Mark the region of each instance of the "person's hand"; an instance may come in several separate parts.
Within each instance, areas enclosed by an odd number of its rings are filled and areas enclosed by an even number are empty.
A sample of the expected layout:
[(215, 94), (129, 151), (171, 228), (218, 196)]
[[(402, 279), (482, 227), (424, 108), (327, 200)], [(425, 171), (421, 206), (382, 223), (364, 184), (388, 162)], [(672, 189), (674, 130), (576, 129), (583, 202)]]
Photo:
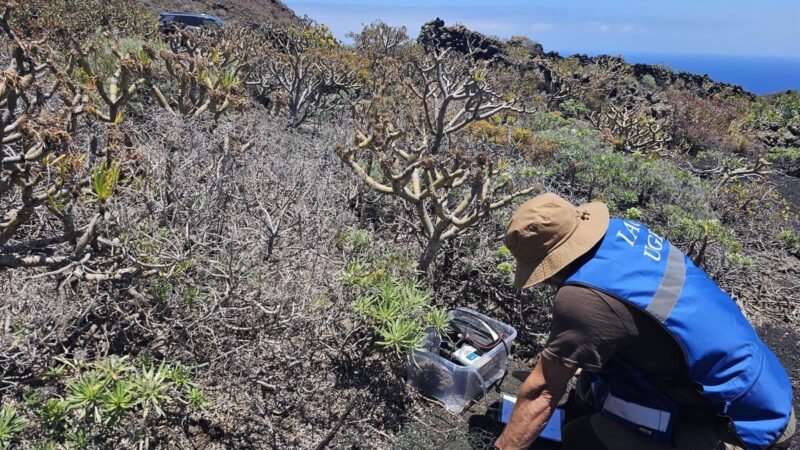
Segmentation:
[(513, 411), (507, 425), (495, 443), (495, 447), (504, 450), (525, 450), (532, 444), (546, 426), (566, 390), (569, 381), (575, 373), (577, 368), (566, 366), (559, 360), (542, 357), (537, 362), (532, 373), (521, 385)]

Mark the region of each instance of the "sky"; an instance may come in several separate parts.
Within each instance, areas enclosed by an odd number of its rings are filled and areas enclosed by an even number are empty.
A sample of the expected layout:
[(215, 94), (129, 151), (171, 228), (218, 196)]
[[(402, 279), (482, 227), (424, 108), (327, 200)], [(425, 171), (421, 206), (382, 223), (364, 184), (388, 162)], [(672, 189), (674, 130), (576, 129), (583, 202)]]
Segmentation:
[(564, 54), (580, 53), (621, 55), (638, 54), (752, 55), (800, 58), (800, 0), (478, 0), (284, 0), (299, 16), (306, 15), (329, 26), (341, 40), (347, 32), (360, 30), (363, 24), (379, 19), (392, 25), (405, 25), (412, 37), (416, 37), (422, 24), (439, 16), (448, 24), (461, 23), (476, 31), (505, 38), (515, 35), (525, 35), (542, 44), (546, 51), (554, 50)]

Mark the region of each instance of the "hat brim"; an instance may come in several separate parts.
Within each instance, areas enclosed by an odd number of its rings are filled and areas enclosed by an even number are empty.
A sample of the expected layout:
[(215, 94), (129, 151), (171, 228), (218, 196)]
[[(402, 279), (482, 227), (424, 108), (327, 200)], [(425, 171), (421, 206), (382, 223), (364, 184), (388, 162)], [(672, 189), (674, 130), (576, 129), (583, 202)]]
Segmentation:
[(539, 260), (530, 262), (518, 262), (515, 275), (515, 287), (519, 289), (525, 289), (536, 285), (548, 279), (591, 250), (603, 237), (608, 229), (610, 217), (607, 206), (601, 202), (593, 202), (579, 206), (577, 209), (589, 212), (588, 219), (580, 221), (574, 233), (563, 243)]

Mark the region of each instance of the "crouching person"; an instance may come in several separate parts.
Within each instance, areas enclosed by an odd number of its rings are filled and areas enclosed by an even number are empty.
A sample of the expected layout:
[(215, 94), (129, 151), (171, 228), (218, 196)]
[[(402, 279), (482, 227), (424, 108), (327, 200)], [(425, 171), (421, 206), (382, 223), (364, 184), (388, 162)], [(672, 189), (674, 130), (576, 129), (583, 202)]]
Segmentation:
[(567, 423), (562, 431), (564, 449), (757, 449), (788, 448), (795, 426), (790, 379), (776, 357), (762, 342), (732, 299), (674, 246), (639, 222), (609, 218), (608, 208), (599, 201), (576, 207), (555, 194), (543, 194), (526, 202), (514, 214), (507, 229), (506, 245), (517, 260), (515, 285), (522, 290), (543, 282), (559, 287), (553, 303), (553, 319), (549, 339), (533, 371), (521, 387), (512, 417), (496, 444), (499, 449), (525, 449), (539, 436), (578, 368), (583, 369), (575, 392), (588, 413)]

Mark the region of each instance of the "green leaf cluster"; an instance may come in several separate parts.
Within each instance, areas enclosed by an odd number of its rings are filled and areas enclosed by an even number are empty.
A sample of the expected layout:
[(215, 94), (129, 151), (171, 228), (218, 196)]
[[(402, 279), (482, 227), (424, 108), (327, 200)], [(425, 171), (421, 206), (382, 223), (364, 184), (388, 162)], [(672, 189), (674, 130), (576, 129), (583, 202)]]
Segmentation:
[(93, 192), (99, 201), (106, 201), (112, 196), (116, 188), (120, 172), (120, 165), (118, 161), (114, 161), (109, 165), (104, 162), (96, 164), (92, 169), (91, 177)]
[[(126, 434), (128, 425), (134, 422), (141, 422), (152, 416), (165, 417), (169, 414), (184, 414), (186, 405), (196, 408), (203, 408), (210, 403), (208, 396), (192, 379), (191, 372), (185, 365), (161, 363), (157, 365), (132, 363), (128, 356), (112, 356), (90, 362), (58, 358), (59, 364), (47, 372), (57, 387), (55, 395), (48, 389), (48, 395), (42, 396), (31, 394), (26, 403), (37, 419), (37, 425), (45, 430), (48, 437), (58, 443), (64, 443), (78, 448), (112, 440), (119, 434)], [(0, 443), (3, 438), (2, 423), (0, 423)]]
[(375, 331), (379, 337), (376, 342), (380, 347), (392, 351), (399, 356), (410, 350), (418, 347), (424, 338), (428, 329), (432, 329), (441, 334), (446, 333), (448, 323), (445, 311), (431, 306), (431, 294), (414, 278), (397, 278), (384, 269), (363, 263), (349, 263), (344, 270), (343, 281), (349, 282), (355, 298), (352, 303), (354, 309)]
[(796, 253), (800, 252), (800, 236), (799, 234), (788, 229), (783, 229), (778, 234), (778, 241), (783, 248), (792, 253)]
[(800, 92), (796, 91), (789, 91), (767, 98), (762, 98), (752, 104), (747, 116), (746, 121), (749, 126), (758, 128), (765, 127), (776, 127), (783, 129), (791, 125), (795, 126), (800, 125)]
[(19, 436), (22, 431), (28, 424), (28, 420), (21, 416), (16, 409), (8, 405), (3, 404), (0, 410), (0, 449), (4, 450), (9, 448), (19, 440)]
[(350, 228), (339, 235), (339, 245), (342, 247), (351, 249), (355, 252), (361, 252), (370, 248), (373, 244), (373, 236), (369, 231), (357, 228)]
[(693, 218), (682, 208), (672, 205), (667, 205), (662, 209), (666, 217), (666, 223), (660, 227), (668, 237), (673, 237), (674, 241), (683, 243), (684, 246), (688, 248), (686, 254), (698, 261), (702, 261), (709, 246), (713, 244), (719, 246), (725, 251), (730, 262), (740, 266), (749, 266), (753, 263), (751, 259), (742, 254), (743, 247), (741, 242), (737, 240), (734, 230), (724, 226), (718, 219), (699, 219)]
[(800, 148), (796, 147), (774, 147), (766, 155), (768, 160), (774, 163), (790, 175), (796, 176), (800, 176)]
[(567, 99), (559, 105), (560, 109), (569, 117), (577, 118), (581, 118), (587, 116), (591, 112), (587, 106), (583, 103), (579, 101), (572, 99)]

